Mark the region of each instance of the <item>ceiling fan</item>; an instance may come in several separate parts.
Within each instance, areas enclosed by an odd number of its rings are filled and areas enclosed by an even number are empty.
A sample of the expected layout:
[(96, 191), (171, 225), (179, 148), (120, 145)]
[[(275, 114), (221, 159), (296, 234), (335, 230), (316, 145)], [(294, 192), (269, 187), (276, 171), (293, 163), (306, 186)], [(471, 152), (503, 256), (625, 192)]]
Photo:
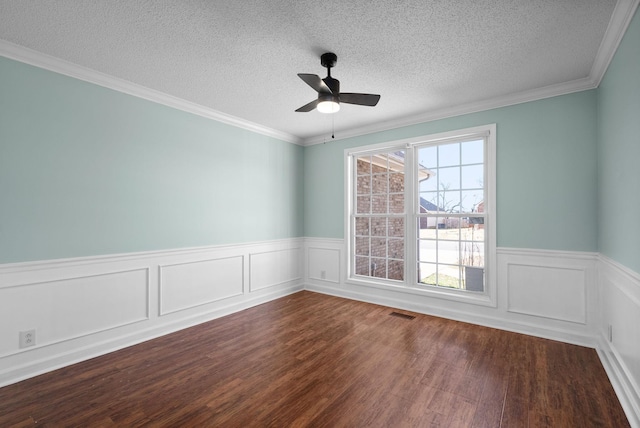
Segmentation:
[(299, 73), (298, 76), (306, 83), (318, 92), (318, 98), (303, 106), (297, 109), (296, 112), (308, 112), (316, 108), (323, 113), (336, 113), (340, 108), (340, 103), (344, 103), (367, 106), (375, 106), (378, 102), (381, 96), (374, 94), (352, 93), (340, 93), (340, 84), (339, 80), (332, 78), (330, 72), (331, 68), (335, 66), (337, 59), (336, 54), (328, 52), (321, 55), (321, 65), (327, 68), (327, 76), (323, 79), (314, 74), (309, 74)]

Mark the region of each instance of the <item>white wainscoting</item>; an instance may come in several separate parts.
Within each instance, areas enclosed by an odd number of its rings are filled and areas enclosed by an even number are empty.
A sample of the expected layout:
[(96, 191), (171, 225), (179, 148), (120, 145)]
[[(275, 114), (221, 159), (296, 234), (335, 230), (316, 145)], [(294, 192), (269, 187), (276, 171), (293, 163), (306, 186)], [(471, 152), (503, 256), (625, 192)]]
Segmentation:
[(598, 328), (598, 352), (611, 381), (632, 426), (640, 428), (640, 275), (604, 256), (600, 255), (599, 262), (599, 284), (600, 318)]
[(226, 298), (243, 295), (243, 256), (230, 257), (186, 262), (175, 264), (159, 266), (159, 312), (161, 316), (174, 312), (218, 301)]
[(305, 286), (309, 290), (448, 318), (586, 346), (595, 347), (595, 331), (597, 327), (596, 274), (597, 254), (591, 253), (503, 248), (498, 248), (497, 255), (497, 307), (472, 304), (451, 299), (447, 295), (435, 296), (416, 288), (356, 283), (348, 281), (346, 269), (347, 263), (343, 239), (305, 238), (306, 268)]
[(534, 319), (548, 327), (564, 325), (564, 329), (589, 336), (593, 336), (597, 320), (597, 303), (596, 272), (597, 254), (574, 252), (500, 248), (498, 252), (498, 280), (505, 292), (500, 301), (509, 313), (526, 315), (530, 319)]
[[(586, 323), (586, 296), (587, 290), (586, 283), (586, 269), (548, 266), (535, 266), (512, 263), (507, 266), (507, 310), (510, 312), (584, 324)], [(548, 296), (561, 295), (560, 298), (549, 300)]]
[(343, 253), (343, 240), (321, 239), (313, 239), (307, 238), (305, 268), (307, 278), (316, 281), (328, 282), (336, 284), (340, 283), (342, 277)]
[[(298, 291), (302, 289), (303, 238), (245, 244), (116, 255), (0, 265), (0, 387), (42, 373), (213, 319)], [(28, 348), (19, 348), (19, 331), (36, 330), (36, 345)]]
[(301, 262), (301, 244), (299, 247), (284, 249), (280, 249), (250, 254), (250, 288), (251, 292), (277, 286), (282, 284), (301, 280), (301, 272), (303, 268)]
[[(95, 272), (81, 276), (55, 277), (50, 280), (3, 285), (0, 289), (0, 311), (3, 321), (0, 325), (0, 358), (22, 351), (18, 347), (18, 332), (36, 328), (36, 340), (39, 345), (46, 346), (113, 329), (149, 319), (149, 273), (147, 267), (127, 271), (105, 272)], [(60, 274), (59, 269), (51, 275)], [(76, 321), (69, 322), (70, 318)]]
[[(349, 283), (346, 279), (346, 257), (343, 239), (300, 238), (248, 244), (0, 265), (0, 386), (4, 385), (232, 313), (306, 288), (310, 290), (592, 347), (596, 348), (632, 425), (640, 427), (640, 275), (603, 256), (590, 253), (500, 248), (497, 252), (497, 308), (475, 305), (435, 297), (401, 287), (371, 286)], [(36, 346), (19, 349), (19, 331), (36, 329)]]

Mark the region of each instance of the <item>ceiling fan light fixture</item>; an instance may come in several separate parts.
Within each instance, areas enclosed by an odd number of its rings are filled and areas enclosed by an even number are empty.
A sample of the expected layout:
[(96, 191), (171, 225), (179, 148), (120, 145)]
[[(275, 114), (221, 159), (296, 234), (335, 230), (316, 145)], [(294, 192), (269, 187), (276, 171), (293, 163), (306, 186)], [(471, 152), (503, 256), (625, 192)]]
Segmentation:
[(381, 96), (377, 94), (351, 93), (344, 93), (340, 92), (340, 82), (331, 76), (331, 68), (334, 67), (337, 61), (337, 56), (333, 53), (328, 52), (321, 56), (321, 65), (327, 68), (327, 76), (323, 79), (314, 74), (302, 73), (297, 74), (300, 78), (318, 93), (318, 98), (295, 110), (297, 112), (309, 112), (315, 109), (322, 113), (329, 114), (339, 112), (341, 103), (375, 107)]
[(326, 100), (319, 102), (317, 105), (317, 110), (321, 113), (330, 114), (338, 112), (340, 109), (340, 104), (337, 102), (333, 100)]

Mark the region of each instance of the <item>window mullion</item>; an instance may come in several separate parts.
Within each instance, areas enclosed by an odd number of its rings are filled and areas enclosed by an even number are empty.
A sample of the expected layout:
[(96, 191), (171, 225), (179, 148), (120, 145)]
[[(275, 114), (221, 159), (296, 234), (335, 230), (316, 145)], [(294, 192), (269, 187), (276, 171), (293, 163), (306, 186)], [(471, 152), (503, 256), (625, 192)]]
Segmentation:
[(417, 162), (414, 161), (415, 157), (415, 146), (411, 145), (407, 145), (405, 157), (406, 157), (405, 168), (405, 186), (404, 190), (405, 198), (405, 234), (404, 238), (405, 260), (405, 284), (412, 286), (417, 282), (417, 248), (418, 244), (417, 237), (417, 221), (416, 208), (419, 195), (419, 190), (415, 178), (417, 175)]

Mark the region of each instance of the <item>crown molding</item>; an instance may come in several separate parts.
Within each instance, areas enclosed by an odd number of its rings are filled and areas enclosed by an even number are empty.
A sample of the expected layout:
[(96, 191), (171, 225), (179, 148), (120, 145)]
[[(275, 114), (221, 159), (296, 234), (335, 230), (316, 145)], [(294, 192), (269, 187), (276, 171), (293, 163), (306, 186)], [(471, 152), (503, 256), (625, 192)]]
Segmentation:
[(257, 124), (192, 102), (115, 77), (45, 54), (36, 51), (4, 40), (0, 40), (0, 56), (14, 60), (97, 85), (120, 92), (180, 110), (263, 135), (296, 144), (301, 144), (301, 139), (293, 135)]
[[(350, 129), (343, 131), (339, 131), (339, 139), (345, 139), (389, 130), (447, 118), (504, 107), (572, 93), (597, 88), (605, 74), (630, 23), (639, 4), (640, 0), (618, 0), (616, 4), (604, 36), (597, 53), (592, 68), (588, 77), (571, 81), (503, 96), (486, 100), (428, 112), (424, 112), (420, 114)], [(308, 146), (326, 142), (326, 137), (322, 135), (302, 139), (301, 145)]]
[(595, 83), (597, 88), (603, 78), (619, 46), (639, 4), (640, 0), (618, 0), (613, 12), (606, 31), (598, 51), (590, 73), (590, 76)]
[[(399, 128), (442, 119), (514, 105), (596, 88), (597, 86), (593, 79), (589, 77), (567, 82), (507, 95), (490, 99), (432, 111), (422, 113), (417, 115), (386, 121), (338, 132), (340, 134), (338, 140)], [(301, 145), (308, 146), (323, 143), (327, 140), (324, 136), (315, 136), (303, 140)]]
[[(571, 81), (494, 98), (427, 112), (340, 131), (339, 139), (350, 138), (472, 113), (494, 109), (597, 88), (601, 81), (638, 7), (640, 0), (618, 0), (588, 77)], [(223, 123), (298, 145), (308, 146), (326, 142), (326, 135), (302, 138), (230, 115), (121, 79), (48, 55), (0, 39), (0, 55), (18, 61), (134, 96), (214, 120)]]

